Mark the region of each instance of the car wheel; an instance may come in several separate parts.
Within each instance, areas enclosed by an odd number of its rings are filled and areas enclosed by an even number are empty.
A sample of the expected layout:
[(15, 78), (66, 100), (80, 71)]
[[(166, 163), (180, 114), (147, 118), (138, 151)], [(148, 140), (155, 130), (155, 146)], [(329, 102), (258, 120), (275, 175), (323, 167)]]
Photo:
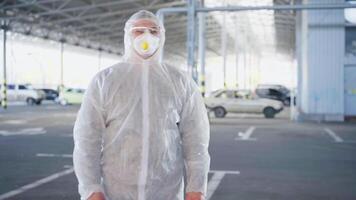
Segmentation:
[(27, 105), (34, 105), (35, 103), (35, 99), (31, 98), (27, 98), (26, 101)]
[(274, 108), (270, 107), (266, 107), (263, 111), (263, 113), (266, 119), (267, 118), (274, 118), (276, 113), (276, 110)]
[(64, 106), (68, 105), (68, 101), (65, 99), (61, 99), (60, 102), (60, 104)]
[(224, 118), (227, 112), (226, 111), (223, 107), (216, 107), (215, 109), (214, 107), (214, 111), (215, 117), (220, 118)]
[(41, 105), (42, 101), (40, 100), (38, 101), (36, 101), (36, 105)]

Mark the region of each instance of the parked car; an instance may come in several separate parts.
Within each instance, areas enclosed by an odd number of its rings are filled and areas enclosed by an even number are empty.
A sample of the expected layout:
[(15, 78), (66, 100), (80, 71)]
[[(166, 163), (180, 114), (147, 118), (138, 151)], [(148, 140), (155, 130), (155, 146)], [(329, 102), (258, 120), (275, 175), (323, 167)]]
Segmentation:
[[(259, 97), (264, 98), (270, 99), (277, 100), (281, 102), (286, 106), (290, 106), (291, 100), (290, 90), (287, 88), (281, 85), (265, 84), (262, 84), (258, 85), (255, 91), (255, 92)], [(294, 96), (294, 103), (296, 99)]]
[(45, 89), (38, 89), (41, 90), (45, 93), (45, 100), (50, 100), (54, 101), (58, 98), (59, 94), (56, 90), (51, 89), (47, 89), (43, 88)]
[(208, 109), (212, 110), (217, 118), (224, 118), (226, 114), (230, 112), (233, 113), (252, 113), (263, 114), (267, 118), (274, 118), (276, 114), (283, 110), (283, 104), (280, 102), (275, 100), (259, 98), (255, 95), (253, 95), (250, 91), (246, 90), (228, 90), (222, 89), (214, 92), (208, 97), (205, 99), (205, 103)]
[(71, 88), (63, 88), (60, 92), (59, 94), (58, 101), (61, 105), (76, 104), (80, 104), (82, 101), (85, 90), (81, 89)]
[[(45, 94), (44, 92), (39, 90), (33, 89), (28, 85), (18, 84), (8, 84), (7, 87), (7, 99), (9, 102), (18, 101), (23, 101), (27, 103), (28, 105), (32, 105), (37, 104), (37, 105), (41, 104), (42, 100), (45, 99)], [(3, 93), (0, 94), (0, 99), (3, 99)], [(0, 89), (2, 90), (2, 85), (0, 85)]]

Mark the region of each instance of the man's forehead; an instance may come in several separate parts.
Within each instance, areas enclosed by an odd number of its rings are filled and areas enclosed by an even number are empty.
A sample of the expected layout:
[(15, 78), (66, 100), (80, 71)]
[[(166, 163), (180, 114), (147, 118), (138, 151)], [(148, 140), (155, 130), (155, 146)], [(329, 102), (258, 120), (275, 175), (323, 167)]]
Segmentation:
[(144, 27), (155, 28), (159, 28), (159, 25), (155, 22), (151, 20), (147, 19), (141, 19), (137, 20), (133, 22), (133, 26), (131, 27)]

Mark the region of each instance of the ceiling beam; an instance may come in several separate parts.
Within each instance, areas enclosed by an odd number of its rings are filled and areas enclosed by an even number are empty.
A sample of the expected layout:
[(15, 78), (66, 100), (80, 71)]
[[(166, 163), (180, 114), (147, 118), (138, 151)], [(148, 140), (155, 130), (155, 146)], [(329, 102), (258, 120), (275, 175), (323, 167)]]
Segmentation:
[(117, 15), (123, 16), (122, 15), (126, 16), (126, 14), (130, 14), (139, 10), (144, 9), (150, 10), (154, 10), (162, 8), (174, 6), (178, 6), (185, 5), (186, 3), (182, 1), (178, 1), (180, 2), (172, 2), (159, 4), (152, 6), (147, 6), (139, 8), (127, 9), (123, 11), (121, 10), (113, 12), (105, 13), (101, 13), (97, 14), (87, 15), (79, 17), (75, 17), (70, 19), (65, 19), (53, 21), (53, 23), (57, 23), (61, 24), (67, 22), (82, 20), (87, 19), (91, 19), (99, 17), (104, 17), (102, 18), (111, 17)]
[(16, 5), (16, 3), (12, 5), (4, 6), (0, 7), (0, 10), (11, 10), (11, 9), (27, 7), (37, 4), (41, 3), (42, 4), (57, 2), (61, 1), (61, 2), (64, 0), (47, 0), (39, 1), (31, 0), (33, 1), (29, 1), (22, 3), (19, 4), (18, 2)]
[(72, 12), (84, 10), (90, 9), (105, 8), (110, 7), (116, 5), (120, 5), (134, 2), (137, 0), (122, 0), (120, 1), (111, 1), (103, 3), (96, 3), (91, 5), (72, 7), (63, 9), (59, 9), (45, 12), (42, 12), (36, 13), (36, 15), (41, 16), (51, 15), (64, 13), (67, 12)]

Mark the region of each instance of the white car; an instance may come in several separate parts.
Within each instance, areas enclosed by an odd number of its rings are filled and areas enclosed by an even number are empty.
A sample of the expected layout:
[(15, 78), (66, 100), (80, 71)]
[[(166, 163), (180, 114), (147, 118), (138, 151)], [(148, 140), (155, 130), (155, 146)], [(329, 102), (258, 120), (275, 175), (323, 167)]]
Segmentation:
[[(28, 105), (32, 105), (37, 104), (37, 105), (41, 104), (42, 100), (46, 99), (45, 98), (45, 94), (43, 91), (34, 89), (26, 85), (10, 84), (8, 85), (7, 86), (7, 99), (9, 102), (18, 101), (23, 101), (27, 103)], [(1, 99), (3, 99), (3, 94), (1, 91), (0, 98)], [(0, 85), (0, 89), (2, 90), (2, 85)]]
[(208, 109), (212, 110), (217, 118), (223, 118), (228, 112), (235, 113), (246, 113), (263, 114), (267, 118), (273, 118), (278, 113), (283, 110), (283, 104), (280, 102), (275, 100), (259, 98), (251, 93), (250, 91), (246, 90), (228, 90), (223, 89), (215, 91), (209, 97), (205, 98), (205, 103)]

